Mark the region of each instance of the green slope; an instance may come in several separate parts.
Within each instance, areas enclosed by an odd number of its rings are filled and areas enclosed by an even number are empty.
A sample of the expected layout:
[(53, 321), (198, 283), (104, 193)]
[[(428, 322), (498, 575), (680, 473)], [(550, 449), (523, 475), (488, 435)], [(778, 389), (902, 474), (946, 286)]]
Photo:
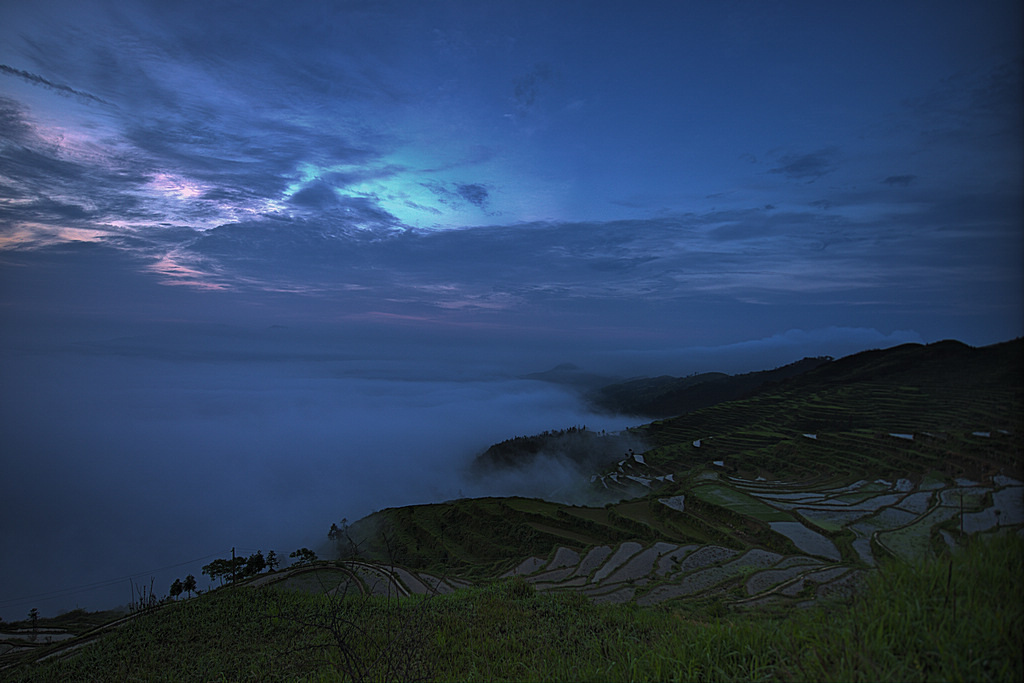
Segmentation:
[(720, 403), (745, 397), (771, 387), (780, 382), (807, 372), (831, 360), (827, 357), (808, 358), (771, 370), (732, 375), (717, 372), (703, 373), (681, 378), (666, 376), (651, 378), (642, 378), (604, 386), (590, 393), (588, 397), (592, 405), (601, 410), (622, 414), (632, 414), (653, 417), (666, 417), (682, 414)]
[[(583, 508), (525, 499), (482, 499), (382, 510), (352, 527), (368, 556), (426, 569), (446, 568), (481, 576), (509, 568), (526, 556), (546, 557), (560, 545), (579, 549), (631, 540), (642, 542), (711, 543), (730, 548), (758, 548), (791, 553), (791, 540), (773, 531), (770, 525), (791, 518), (837, 540), (846, 559), (856, 561), (844, 523), (824, 520), (819, 524), (751, 499), (726, 477), (712, 487), (703, 477), (725, 475), (752, 482), (760, 477), (791, 482), (789, 492), (843, 486), (859, 479), (907, 477), (915, 487), (924, 477), (985, 479), (1000, 473), (1020, 478), (1022, 467), (1022, 340), (976, 349), (954, 342), (906, 346), (862, 353), (822, 364), (743, 399), (718, 404), (679, 417), (653, 422), (630, 431), (644, 438), (650, 446), (641, 459), (607, 469), (592, 486), (617, 502), (602, 508)], [(671, 509), (658, 500), (680, 494), (688, 496), (685, 513)], [(592, 433), (559, 433), (559, 438), (595, 439)]]
[(146, 680), (187, 681), (507, 680), (594, 681), (650, 680), (785, 681), (1019, 681), (1024, 674), (1024, 596), (1019, 578), (1024, 552), (1021, 539), (1011, 534), (976, 544), (948, 560), (935, 560), (912, 566), (889, 562), (869, 579), (862, 595), (795, 611), (726, 613), (716, 601), (680, 609), (591, 604), (577, 595), (538, 592), (519, 579), (444, 595), (397, 600), (377, 597), (339, 600), (324, 595), (240, 587), (224, 589), (145, 614), (83, 647), (59, 651), (56, 645), (0, 664), (0, 678), (12, 681)]
[[(636, 430), (647, 438), (653, 448), (644, 457), (659, 465), (685, 469), (718, 460), (735, 469), (784, 477), (886, 476), (937, 469), (956, 476), (966, 474), (978, 476), (1003, 470), (1021, 470), (1022, 427), (1022, 340), (976, 349), (952, 341), (925, 346), (907, 345), (888, 350), (860, 353), (822, 366), (747, 399), (720, 404), (671, 419), (657, 421)], [(975, 432), (988, 432), (990, 437), (976, 437)], [(913, 440), (889, 435), (915, 435)]]

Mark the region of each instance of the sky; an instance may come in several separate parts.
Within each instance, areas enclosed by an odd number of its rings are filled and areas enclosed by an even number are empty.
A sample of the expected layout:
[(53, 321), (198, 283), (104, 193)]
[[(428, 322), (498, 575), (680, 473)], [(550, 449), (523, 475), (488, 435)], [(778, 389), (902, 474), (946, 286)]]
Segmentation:
[[(239, 547), (313, 543), (320, 527), (383, 507), (453, 495), (521, 490), (528, 482), (464, 483), (454, 471), (493, 440), (580, 423), (621, 428), (623, 419), (599, 418), (563, 389), (517, 378), (565, 362), (615, 376), (759, 371), (814, 354), (839, 356), (865, 349), (951, 338), (982, 346), (1022, 335), (1024, 172), (1021, 5), (1017, 2), (416, 2), (131, 2), (16, 0), (0, 4), (0, 434), (3, 444), (0, 616), (19, 619), (33, 596)], [(87, 567), (54, 568), (72, 551)], [(66, 601), (99, 601), (80, 591)]]

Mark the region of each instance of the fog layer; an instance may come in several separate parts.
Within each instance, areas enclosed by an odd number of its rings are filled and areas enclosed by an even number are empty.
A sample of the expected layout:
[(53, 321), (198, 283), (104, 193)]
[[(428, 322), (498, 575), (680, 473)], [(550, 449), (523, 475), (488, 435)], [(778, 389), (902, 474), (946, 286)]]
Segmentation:
[(493, 443), (512, 436), (577, 425), (612, 430), (627, 426), (628, 420), (589, 415), (575, 394), (551, 384), (498, 375), (492, 367), (435, 358), (416, 367), (414, 350), (406, 360), (383, 352), (373, 361), (370, 349), (297, 341), (272, 330), (258, 336), (209, 335), (170, 340), (160, 334), (38, 350), (27, 348), (0, 357), (4, 391), (0, 400), (0, 442), (4, 443), (5, 494), (0, 501), (2, 531), (0, 614), (7, 619), (23, 618), (32, 606), (46, 613), (81, 606), (94, 609), (128, 601), (128, 579), (109, 587), (33, 600), (33, 596), (131, 575), (147, 584), (152, 574), (162, 595), (173, 578), (193, 572), (204, 586), (200, 562), (162, 572), (147, 572), (211, 555), (276, 550), (281, 556), (301, 546), (320, 547), (331, 523), (346, 518), (352, 521), (381, 508), (479, 495), (544, 495), (566, 485), (573, 472), (552, 462), (538, 462), (536, 470), (470, 480), (462, 474), (472, 458)]

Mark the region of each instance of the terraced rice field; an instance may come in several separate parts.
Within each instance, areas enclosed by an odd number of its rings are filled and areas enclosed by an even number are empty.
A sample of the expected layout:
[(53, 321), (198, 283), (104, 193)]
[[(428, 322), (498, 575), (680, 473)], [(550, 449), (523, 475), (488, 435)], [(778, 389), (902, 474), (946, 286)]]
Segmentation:
[[(622, 500), (602, 507), (581, 507), (527, 499), (467, 499), (445, 504), (400, 509), (382, 518), (401, 567), (373, 573), (364, 568), (355, 572), (365, 590), (393, 583), (401, 594), (431, 590), (430, 575), (440, 591), (453, 589), (457, 584), (437, 577), (462, 575), (477, 581), (519, 575), (542, 591), (579, 591), (595, 602), (634, 602), (643, 605), (718, 597), (739, 605), (804, 604), (826, 594), (849, 591), (885, 555), (907, 561), (963, 544), (968, 535), (1005, 530), (1024, 535), (1024, 482), (1005, 473), (967, 476), (959, 470), (907, 470), (888, 476), (870, 475), (862, 468), (818, 469), (805, 476), (776, 477), (734, 454), (733, 465), (716, 463), (721, 440), (702, 429), (699, 449), (690, 440), (676, 445), (691, 451), (708, 449), (703, 466), (684, 469), (685, 461), (646, 456), (622, 460), (613, 471), (594, 477), (591, 487), (621, 496)], [(888, 432), (863, 430), (836, 435), (819, 428), (814, 440), (797, 433), (787, 437), (763, 429), (745, 445), (782, 452), (790, 448), (790, 459), (807, 461), (840, 443), (850, 454), (845, 462), (859, 462), (853, 454), (880, 446), (884, 455), (912, 443), (921, 462), (935, 462), (931, 453), (966, 438), (952, 433), (931, 443), (928, 436), (911, 441), (890, 437)], [(995, 436), (979, 437), (1006, 450), (1015, 443), (1008, 434), (1000, 445)]]
[[(502, 576), (521, 576), (542, 591), (579, 591), (595, 602), (633, 602), (644, 605), (721, 596), (737, 605), (802, 604), (836, 592), (849, 592), (883, 553), (908, 561), (959, 542), (962, 534), (989, 532), (1004, 527), (1024, 535), (1024, 482), (999, 474), (986, 483), (958, 479), (945, 481), (933, 476), (919, 477), (917, 485), (909, 478), (865, 480), (860, 479), (811, 491), (803, 483), (729, 477), (712, 471), (696, 477), (687, 494), (656, 498), (669, 516), (686, 514), (689, 497), (705, 501), (786, 537), (799, 553), (780, 553), (755, 547), (744, 550), (713, 544), (682, 544), (665, 541), (645, 543), (634, 541), (582, 549), (559, 547), (548, 557), (528, 557)], [(837, 540), (846, 536), (845, 546)]]

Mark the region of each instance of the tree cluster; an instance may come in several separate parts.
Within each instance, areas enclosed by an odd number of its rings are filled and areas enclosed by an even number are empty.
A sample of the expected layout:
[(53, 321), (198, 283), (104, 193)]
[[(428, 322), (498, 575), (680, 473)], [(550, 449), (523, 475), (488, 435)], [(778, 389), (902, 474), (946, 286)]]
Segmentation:
[(192, 592), (197, 591), (197, 584), (194, 575), (190, 574), (183, 581), (176, 578), (172, 584), (169, 591), (170, 597), (175, 599), (185, 592), (191, 597)]
[(588, 430), (585, 425), (554, 431), (550, 430), (531, 436), (519, 436), (494, 444), (476, 458), (471, 465), (472, 472), (478, 476), (487, 474), (495, 469), (513, 469), (527, 466), (539, 456), (544, 455), (572, 464), (586, 471), (603, 468), (620, 459), (623, 451), (630, 446), (642, 446), (634, 434), (610, 434)]
[(202, 568), (202, 573), (208, 575), (211, 580), (219, 580), (222, 586), (225, 579), (232, 582), (258, 575), (266, 569), (273, 571), (279, 566), (279, 560), (275, 551), (271, 551), (265, 558), (261, 550), (247, 557), (240, 556), (229, 559), (216, 559)]
[(338, 559), (344, 559), (358, 555), (359, 551), (356, 543), (350, 535), (350, 529), (347, 518), (343, 518), (340, 525), (332, 523), (328, 533), (328, 539), (334, 543), (337, 553)]
[(317, 561), (317, 556), (315, 552), (307, 548), (304, 547), (292, 552), (288, 557), (293, 558), (297, 561), (293, 565), (298, 566), (307, 565)]

